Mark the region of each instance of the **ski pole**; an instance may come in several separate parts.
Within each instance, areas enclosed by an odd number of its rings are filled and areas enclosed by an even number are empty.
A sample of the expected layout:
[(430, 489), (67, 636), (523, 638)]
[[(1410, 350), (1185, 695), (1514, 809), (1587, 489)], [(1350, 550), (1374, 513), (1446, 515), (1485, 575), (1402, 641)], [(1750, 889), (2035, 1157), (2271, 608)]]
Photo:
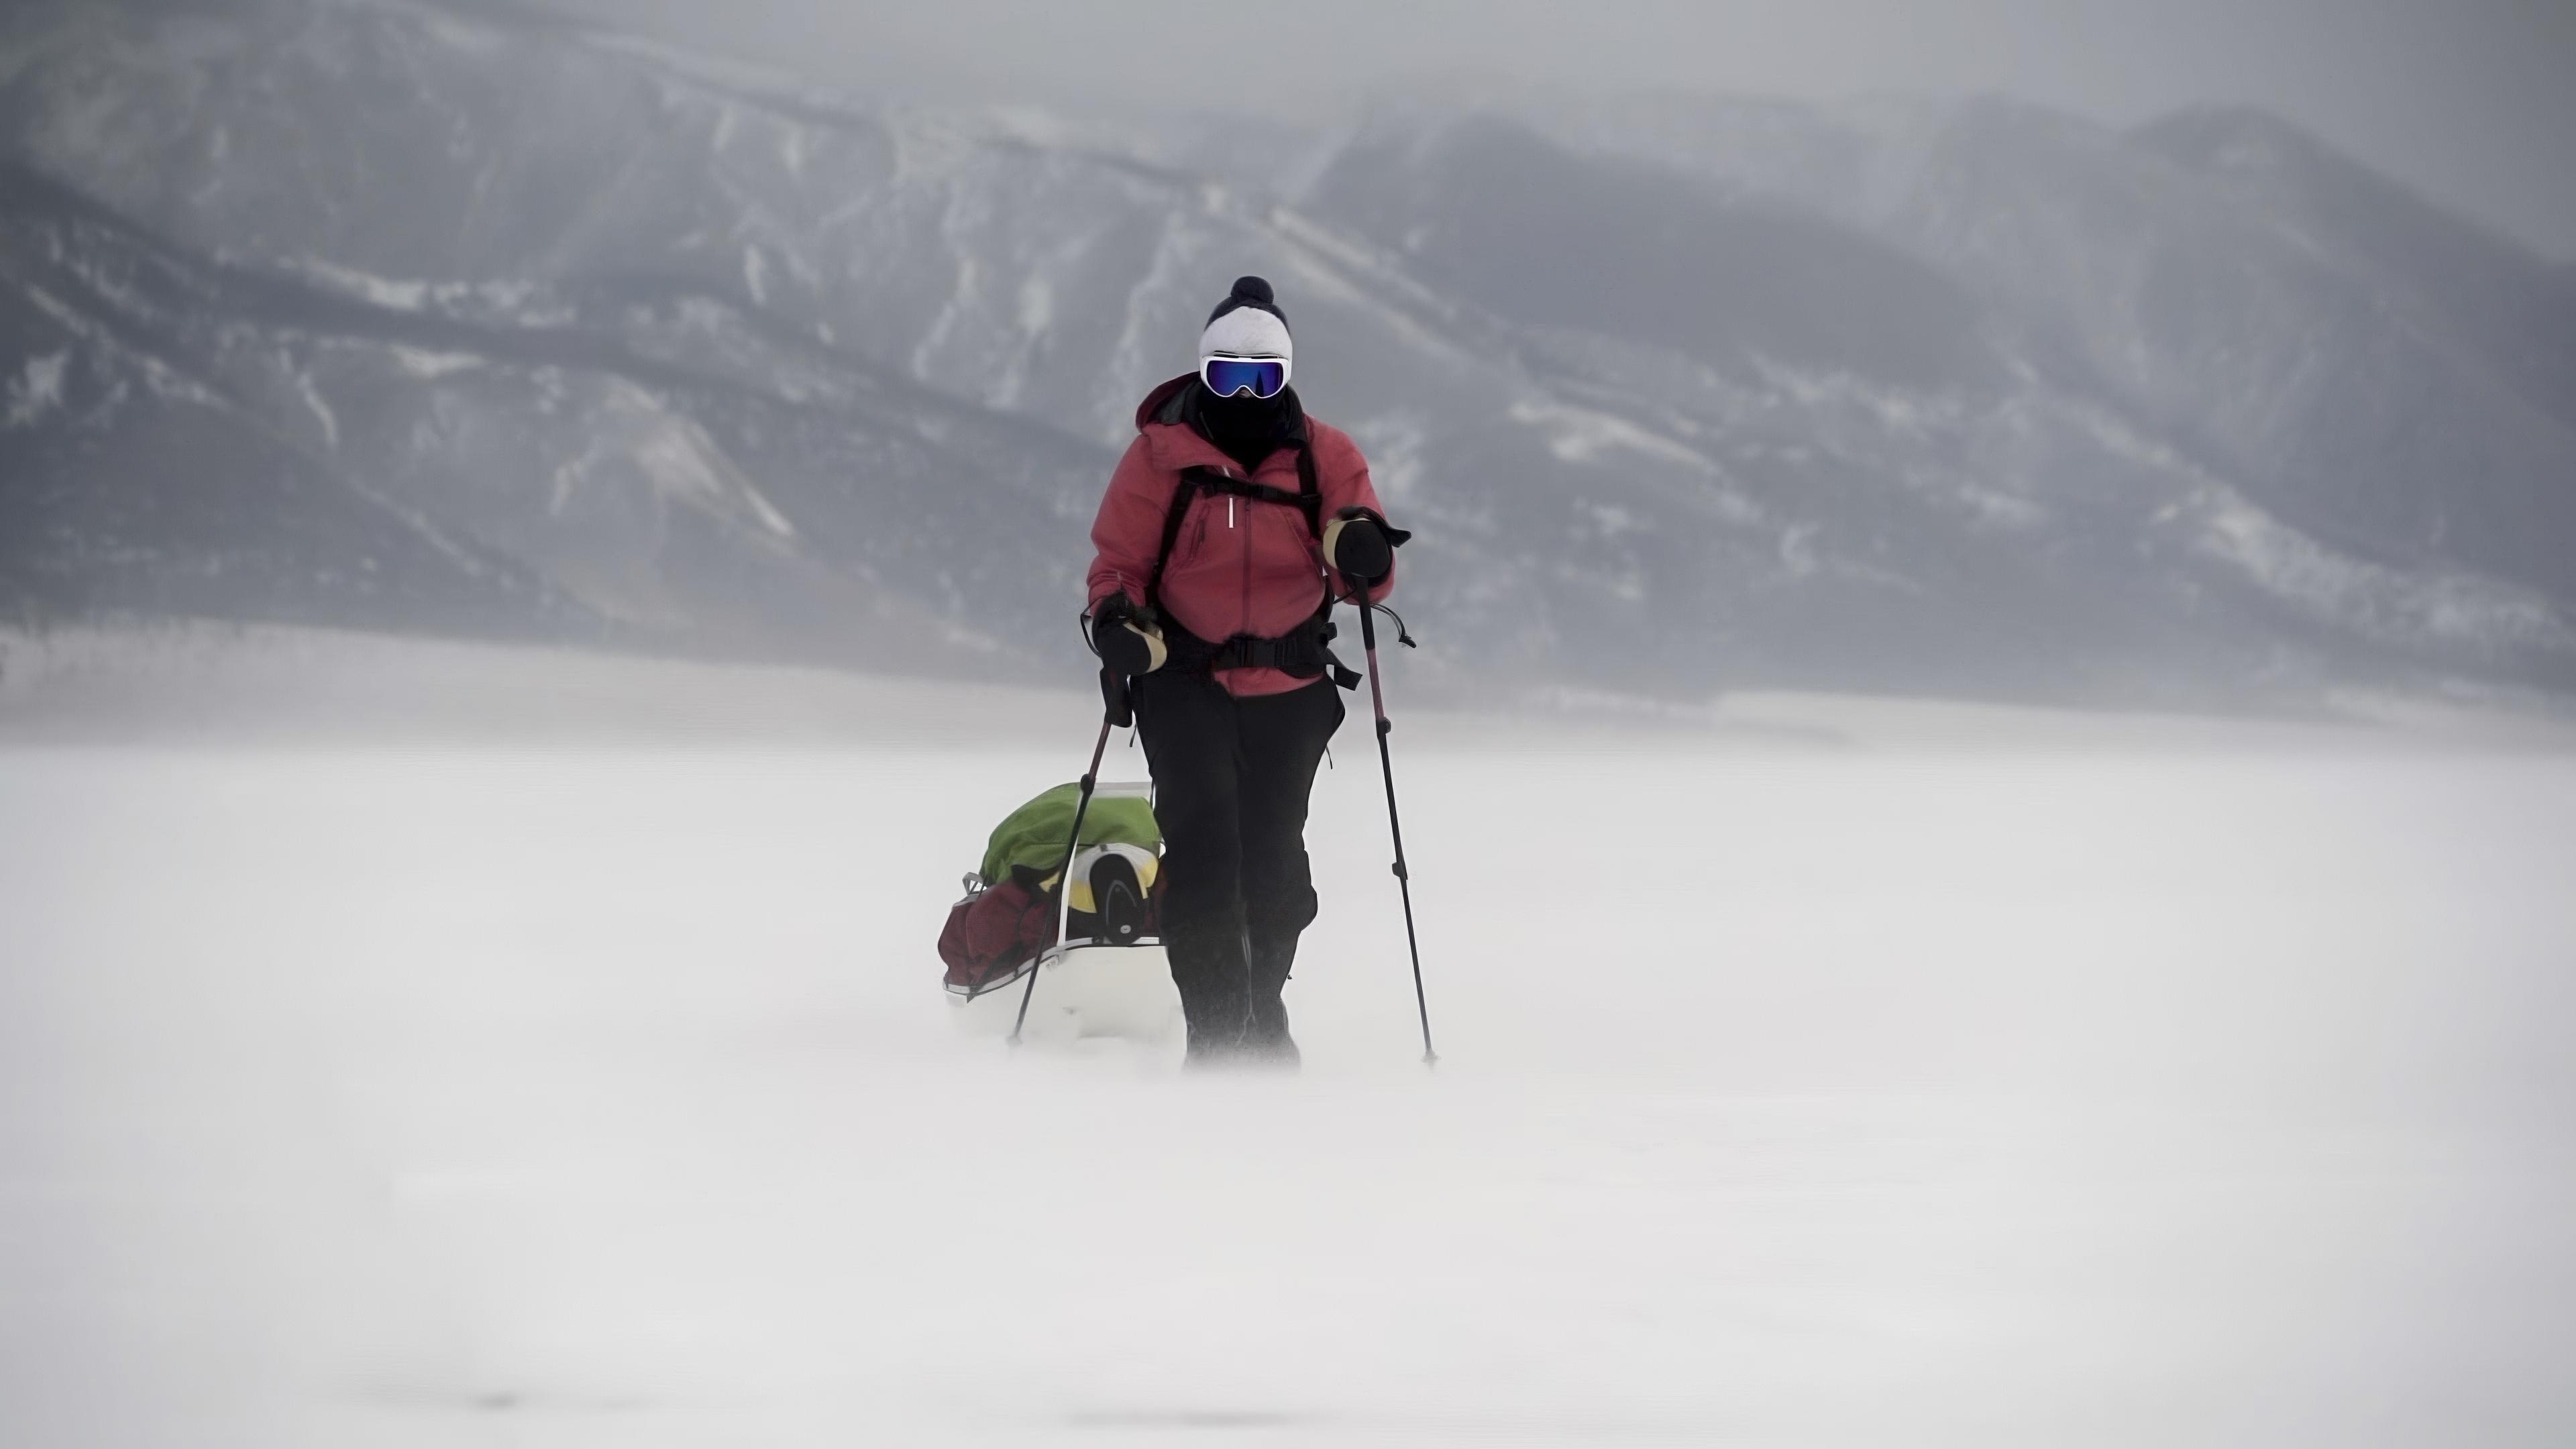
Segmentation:
[(1418, 1011), (1420, 1015), (1426, 1066), (1435, 1065), (1438, 1059), (1433, 1047), (1409, 888), (1409, 873), (1404, 854), (1388, 739), (1392, 727), (1384, 706), (1373, 619), (1376, 607), (1362, 593), (1358, 599), (1362, 636), (1375, 719), (1375, 728), (1388, 807), (1394, 858), (1392, 870), (1400, 885)]
[[(1068, 843), (1055, 885), (1057, 911), (1059, 916), (1056, 949), (1061, 951), (1064, 945), (1070, 874), (1088, 804), (1093, 795), (1100, 766), (1117, 711), (1113, 705), (1104, 716), (1088, 769), (1081, 779), (1077, 806)], [(1019, 1044), (1038, 976), (1043, 967), (1045, 951), (1031, 965), (1009, 1043), (1014, 1049)]]

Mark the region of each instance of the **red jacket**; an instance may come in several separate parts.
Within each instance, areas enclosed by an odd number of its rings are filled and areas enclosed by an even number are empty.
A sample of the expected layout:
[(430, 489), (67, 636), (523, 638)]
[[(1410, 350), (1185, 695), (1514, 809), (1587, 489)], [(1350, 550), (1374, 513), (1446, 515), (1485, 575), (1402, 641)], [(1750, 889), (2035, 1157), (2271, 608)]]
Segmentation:
[[(1158, 588), (1163, 612), (1202, 640), (1219, 643), (1241, 634), (1270, 639), (1287, 635), (1315, 614), (1329, 579), (1335, 598), (1349, 596), (1352, 586), (1328, 568), (1298, 506), (1194, 491)], [(1142, 605), (1183, 469), (1204, 465), (1241, 479), (1242, 467), (1185, 423), (1159, 420), (1181, 388), (1197, 384), (1195, 374), (1172, 379), (1151, 392), (1137, 410), (1138, 437), (1116, 467), (1091, 532), (1097, 552), (1088, 577), (1088, 598), (1094, 604), (1120, 591)], [(1364, 457), (1346, 433), (1308, 417), (1305, 424), (1322, 501), (1319, 517), (1328, 522), (1347, 507), (1380, 511)], [(1276, 694), (1314, 683), (1266, 667), (1220, 671), (1218, 681), (1237, 696)], [(1283, 447), (1258, 464), (1249, 480), (1295, 495), (1300, 489), (1295, 448)], [(1383, 599), (1392, 577), (1372, 587), (1371, 599)]]

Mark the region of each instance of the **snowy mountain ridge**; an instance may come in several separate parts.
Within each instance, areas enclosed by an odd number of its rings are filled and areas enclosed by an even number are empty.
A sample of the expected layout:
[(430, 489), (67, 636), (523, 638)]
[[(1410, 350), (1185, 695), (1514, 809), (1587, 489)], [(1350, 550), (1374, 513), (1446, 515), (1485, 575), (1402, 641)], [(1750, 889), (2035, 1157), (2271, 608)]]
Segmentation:
[(1075, 668), (1084, 525), (1139, 394), (1181, 369), (1206, 304), (1239, 271), (1270, 274), (1300, 334), (1300, 393), (1367, 447), (1381, 487), (1421, 530), (1406, 584), (1434, 687), (1473, 693), (1837, 685), (2180, 702), (2462, 674), (2562, 687), (2575, 679), (2576, 391), (2547, 321), (2516, 320), (2566, 279), (2525, 258), (2432, 286), (2477, 249), (2293, 148), (2229, 150), (2191, 116), (2128, 137), (1991, 101), (1831, 108), (1684, 99), (1389, 109), (1301, 158), (1199, 158), (1020, 109), (932, 116), (502, 7), (259, 0), (221, 12), (52, 3), (1, 19), (0, 326), (0, 593), (43, 615), (126, 609), (603, 640), (644, 647), (1006, 676)]

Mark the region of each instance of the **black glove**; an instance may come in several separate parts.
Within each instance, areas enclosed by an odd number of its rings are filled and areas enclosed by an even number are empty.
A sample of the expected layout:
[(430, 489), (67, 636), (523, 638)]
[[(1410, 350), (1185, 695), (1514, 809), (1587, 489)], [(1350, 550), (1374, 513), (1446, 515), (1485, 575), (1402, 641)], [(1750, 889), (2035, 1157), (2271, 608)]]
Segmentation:
[(1328, 562), (1347, 579), (1366, 589), (1391, 574), (1394, 547), (1411, 535), (1388, 529), (1381, 520), (1355, 509), (1327, 525), (1322, 542)]
[(1168, 654), (1152, 610), (1138, 607), (1123, 592), (1108, 596), (1095, 605), (1091, 616), (1090, 635), (1093, 647), (1107, 669), (1120, 676), (1137, 676), (1150, 673), (1164, 664)]

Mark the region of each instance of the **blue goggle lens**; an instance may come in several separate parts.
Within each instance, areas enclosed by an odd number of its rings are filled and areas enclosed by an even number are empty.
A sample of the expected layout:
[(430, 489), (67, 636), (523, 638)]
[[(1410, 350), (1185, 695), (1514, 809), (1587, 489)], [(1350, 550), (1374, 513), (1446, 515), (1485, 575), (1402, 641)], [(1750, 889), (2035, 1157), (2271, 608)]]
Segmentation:
[(1277, 396), (1286, 386), (1287, 366), (1277, 359), (1251, 359), (1211, 358), (1203, 363), (1203, 378), (1210, 391), (1221, 397), (1231, 397), (1248, 390), (1255, 397), (1265, 399)]

